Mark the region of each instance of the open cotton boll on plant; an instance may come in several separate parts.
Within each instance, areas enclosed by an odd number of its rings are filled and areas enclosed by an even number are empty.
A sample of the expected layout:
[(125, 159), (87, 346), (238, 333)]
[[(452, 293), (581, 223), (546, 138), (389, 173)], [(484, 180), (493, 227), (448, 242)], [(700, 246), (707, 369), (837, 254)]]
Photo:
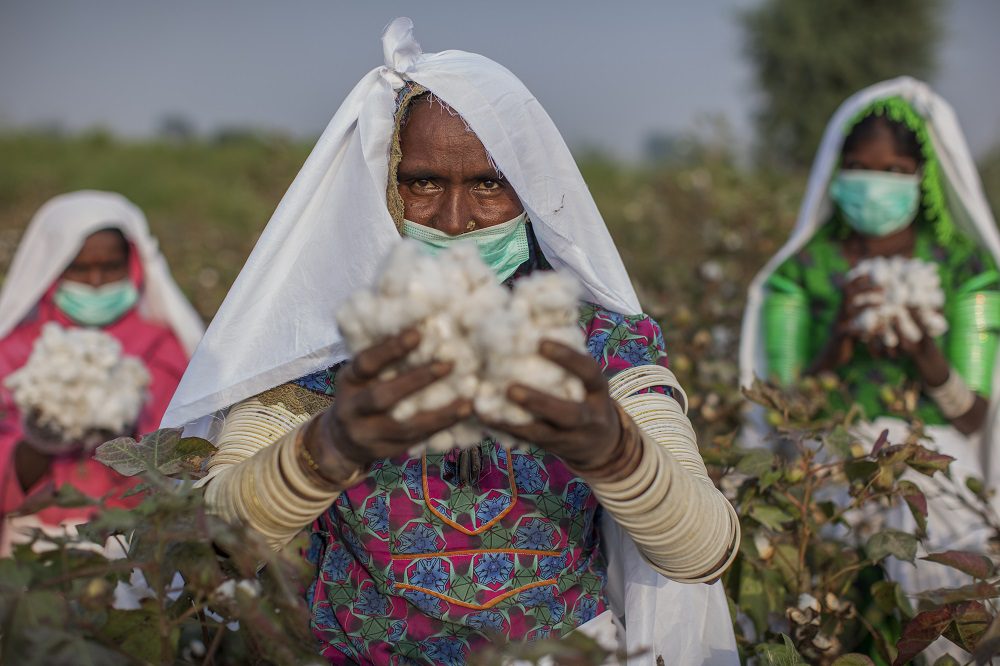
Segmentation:
[(947, 331), (949, 325), (941, 312), (944, 305), (944, 297), (936, 265), (925, 261), (897, 256), (892, 258), (876, 257), (862, 261), (848, 273), (849, 281), (866, 274), (878, 291), (864, 293), (856, 297), (855, 304), (868, 306), (852, 321), (852, 326), (867, 339), (880, 338), (889, 348), (900, 345), (899, 334), (911, 342), (918, 342), (924, 334), (913, 315), (915, 311), (928, 335), (938, 337)]
[[(384, 372), (386, 379), (402, 370), (441, 360), (452, 364), (452, 373), (399, 403), (393, 410), (393, 417), (402, 422), (423, 411), (440, 408), (460, 398), (473, 398), (477, 414), (496, 420), (520, 424), (530, 422), (529, 414), (506, 399), (506, 391), (514, 381), (559, 397), (580, 400), (585, 393), (579, 380), (537, 353), (542, 340), (553, 340), (583, 350), (583, 337), (577, 326), (579, 288), (571, 278), (555, 273), (542, 273), (522, 279), (512, 291), (499, 284), (472, 244), (454, 246), (433, 257), (419, 243), (403, 241), (389, 254), (372, 286), (353, 295), (337, 315), (338, 324), (351, 352), (359, 351), (412, 327), (422, 335), (419, 345), (407, 357), (403, 365)], [(426, 444), (431, 451), (439, 452), (480, 443), (485, 435), (485, 428), (475, 416), (433, 436)]]
[(76, 328), (64, 329), (53, 322), (44, 326), (25, 365), (6, 379), (4, 383), (11, 391), (15, 403), (25, 416), (63, 441), (72, 442), (96, 432), (124, 433), (135, 424), (145, 400), (150, 375), (140, 360), (123, 355), (120, 343), (114, 338), (98, 330)]

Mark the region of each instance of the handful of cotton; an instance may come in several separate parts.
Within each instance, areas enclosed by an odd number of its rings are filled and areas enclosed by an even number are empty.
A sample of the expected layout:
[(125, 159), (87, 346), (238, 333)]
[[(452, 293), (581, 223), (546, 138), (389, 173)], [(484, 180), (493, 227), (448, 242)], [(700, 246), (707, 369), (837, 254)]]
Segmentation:
[(866, 339), (880, 338), (887, 347), (897, 347), (900, 342), (899, 335), (912, 342), (918, 342), (924, 335), (912, 313), (916, 313), (928, 335), (935, 338), (948, 330), (947, 321), (941, 313), (945, 301), (936, 265), (922, 260), (896, 256), (891, 258), (877, 257), (862, 261), (847, 274), (849, 281), (866, 274), (873, 284), (881, 290), (861, 294), (855, 298), (855, 305), (869, 305), (852, 321), (852, 327)]
[(123, 433), (135, 424), (145, 399), (150, 379), (149, 373), (139, 359), (123, 356), (120, 341), (100, 331), (77, 328), (64, 329), (55, 323), (48, 323), (43, 328), (25, 365), (7, 377), (4, 383), (22, 414), (30, 417), (32, 425), (42, 428), (50, 435), (65, 443), (72, 443), (96, 432)]
[[(511, 292), (498, 283), (492, 271), (482, 262), (474, 245), (459, 245), (432, 256), (417, 242), (403, 241), (390, 254), (372, 286), (353, 295), (337, 314), (338, 325), (351, 352), (357, 352), (412, 327), (422, 335), (419, 344), (400, 365), (382, 373), (388, 379), (404, 370), (435, 361), (446, 361), (454, 367), (449, 375), (398, 403), (391, 414), (397, 421), (405, 421), (420, 412), (443, 407), (460, 398), (472, 399), (479, 414), (492, 419), (521, 423), (530, 421), (528, 414), (506, 399), (506, 388), (514, 380), (558, 396), (583, 396), (579, 380), (566, 377), (568, 373), (538, 355), (538, 343), (545, 338), (568, 343), (582, 349), (581, 335), (576, 326), (577, 291), (571, 280), (553, 273), (526, 278)], [(475, 416), (431, 437), (426, 447), (436, 453), (480, 443), (486, 430)], [(576, 381), (577, 390), (566, 389)]]

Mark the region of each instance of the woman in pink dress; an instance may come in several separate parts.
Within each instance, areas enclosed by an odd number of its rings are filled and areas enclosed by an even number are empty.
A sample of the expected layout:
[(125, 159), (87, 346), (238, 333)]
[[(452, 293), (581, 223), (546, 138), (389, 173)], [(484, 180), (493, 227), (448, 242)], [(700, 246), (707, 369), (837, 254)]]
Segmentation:
[[(35, 494), (68, 484), (92, 498), (108, 497), (108, 506), (134, 506), (139, 497), (121, 497), (133, 482), (92, 459), (82, 442), (53, 446), (17, 407), (3, 380), (26, 363), (44, 326), (53, 322), (64, 328), (81, 327), (98, 329), (119, 341), (124, 355), (141, 359), (151, 377), (147, 397), (132, 431), (115, 435), (155, 431), (191, 354), (203, 332), (201, 320), (176, 285), (140, 210), (120, 194), (94, 191), (80, 191), (57, 196), (41, 207), (26, 231), (0, 293), (0, 503), (5, 518)], [(8, 544), (17, 525), (53, 527), (86, 521), (92, 509), (48, 507), (33, 516), (4, 521), (3, 544)]]

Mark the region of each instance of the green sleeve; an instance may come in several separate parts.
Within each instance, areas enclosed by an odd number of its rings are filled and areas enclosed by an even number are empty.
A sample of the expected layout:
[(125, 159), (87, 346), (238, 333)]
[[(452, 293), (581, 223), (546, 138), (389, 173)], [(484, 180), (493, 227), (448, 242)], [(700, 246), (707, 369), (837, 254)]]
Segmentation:
[(946, 294), (946, 316), (950, 325), (945, 342), (946, 355), (950, 363), (972, 390), (986, 397), (991, 395), (993, 370), (1000, 338), (1000, 275), (992, 258), (986, 251), (977, 250), (962, 257), (958, 257), (956, 263), (949, 267), (954, 277), (952, 293)]
[(797, 257), (792, 257), (784, 262), (768, 279), (762, 311), (762, 331), (768, 368), (768, 378), (785, 385), (794, 382), (802, 373), (809, 362), (809, 299), (803, 283), (803, 269)]

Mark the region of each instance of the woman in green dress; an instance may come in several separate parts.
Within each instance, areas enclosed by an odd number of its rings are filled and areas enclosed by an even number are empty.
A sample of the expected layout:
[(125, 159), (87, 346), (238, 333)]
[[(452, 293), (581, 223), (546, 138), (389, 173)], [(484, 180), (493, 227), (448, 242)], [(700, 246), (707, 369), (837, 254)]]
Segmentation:
[[(808, 375), (833, 372), (862, 411), (861, 433), (871, 437), (888, 428), (892, 441), (901, 441), (908, 427), (904, 417), (920, 419), (927, 427), (933, 447), (957, 459), (951, 468), (959, 479), (972, 476), (995, 482), (998, 477), (990, 451), (996, 413), (992, 399), (1000, 313), (1000, 237), (963, 137), (950, 107), (924, 84), (906, 77), (871, 86), (848, 99), (831, 119), (814, 165), (803, 206), (791, 238), (751, 284), (741, 343), (741, 380), (748, 386), (756, 376), (788, 384)], [(917, 335), (903, 336), (898, 320), (890, 318), (875, 335), (867, 335), (856, 325), (867, 309), (878, 306), (880, 287), (855, 266), (877, 257), (919, 259), (937, 268), (947, 332), (937, 337), (928, 332), (928, 315), (910, 310)], [(976, 517), (942, 499), (932, 503), (928, 547), (981, 549), (986, 536)], [(908, 590), (940, 585), (945, 567), (907, 567)], [(848, 408), (840, 392), (830, 392), (830, 411)], [(887, 518), (904, 528), (908, 515)]]

